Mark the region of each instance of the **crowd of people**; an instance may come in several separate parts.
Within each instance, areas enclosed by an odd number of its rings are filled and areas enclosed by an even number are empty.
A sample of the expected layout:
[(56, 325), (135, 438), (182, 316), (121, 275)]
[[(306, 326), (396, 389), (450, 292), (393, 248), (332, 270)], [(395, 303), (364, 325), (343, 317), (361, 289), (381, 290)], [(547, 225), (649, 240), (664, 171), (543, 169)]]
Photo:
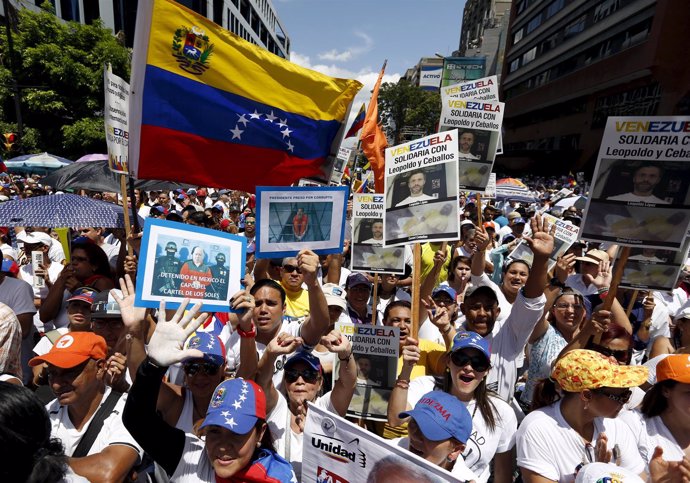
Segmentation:
[[(246, 275), (240, 292), (229, 294), (228, 312), (202, 313), (200, 304), (183, 303), (177, 310), (147, 309), (134, 305), (142, 235), (99, 226), (72, 230), (69, 253), (52, 227), (2, 227), (0, 290), (0, 446), (7, 462), (0, 467), (0, 480), (11, 482), (151, 481), (196, 482), (289, 482), (301, 480), (307, 403), (344, 418), (359, 386), (376, 386), (369, 359), (353, 353), (352, 342), (334, 327), (340, 322), (398, 327), (400, 336), (396, 379), (385, 406), (386, 422), (351, 421), (464, 480), (479, 483), (607, 481), (689, 482), (690, 472), (690, 266), (685, 267), (673, 292), (619, 290), (609, 310), (601, 307), (609, 292), (618, 245), (575, 242), (550, 269), (549, 257), (554, 247), (554, 227), (541, 215), (545, 212), (579, 226), (581, 210), (553, 207), (550, 198), (568, 179), (527, 179), (540, 203), (486, 202), (463, 197), (460, 209), (461, 238), (456, 242), (422, 244), (421, 267), (408, 266), (405, 275), (377, 275), (349, 271), (350, 245), (340, 254), (325, 256), (306, 250), (284, 259), (255, 259), (255, 195), (203, 187), (155, 192), (137, 192), (132, 204), (138, 215), (214, 229), (247, 237)], [(173, 242), (151, 263), (154, 273), (198, 272), (210, 280), (228, 275), (226, 258), (214, 258), (191, 244), (185, 260)], [(39, 179), (14, 177), (0, 186), (0, 201), (53, 194)], [(211, 284), (184, 288), (170, 278), (153, 281), (153, 292), (195, 298), (219, 290)], [(526, 243), (534, 256), (531, 261), (509, 257), (518, 242)], [(307, 230), (306, 214), (293, 219), (296, 240)], [(117, 194), (83, 192), (87, 195), (117, 203)], [(420, 287), (413, 287), (412, 273), (420, 273)], [(32, 263), (34, 253), (42, 253), (43, 264)]]

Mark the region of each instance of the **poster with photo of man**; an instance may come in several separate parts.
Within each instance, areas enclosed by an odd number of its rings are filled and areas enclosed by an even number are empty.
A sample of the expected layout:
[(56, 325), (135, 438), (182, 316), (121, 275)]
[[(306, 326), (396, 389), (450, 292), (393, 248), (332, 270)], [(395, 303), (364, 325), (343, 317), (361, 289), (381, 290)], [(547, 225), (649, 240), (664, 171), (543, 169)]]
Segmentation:
[(676, 286), (678, 278), (687, 258), (690, 245), (690, 238), (686, 238), (681, 250), (677, 251), (638, 247), (632, 248), (624, 269), (621, 281), (619, 285), (622, 288), (628, 288), (642, 290), (651, 290), (671, 292)]
[(309, 249), (319, 254), (341, 253), (343, 249), (345, 220), (345, 213), (347, 206), (348, 188), (344, 186), (334, 187), (256, 187), (257, 228), (256, 233), (256, 258), (274, 258), (294, 256), (302, 249)]
[(581, 226), (581, 237), (586, 240), (616, 243), (625, 246), (680, 250), (690, 222), (690, 117), (609, 117), (606, 127), (593, 177), (593, 182)]
[(158, 308), (161, 300), (165, 298), (168, 308), (176, 308), (184, 298), (202, 302), (202, 310), (228, 312), (229, 298), (242, 288), (240, 283), (245, 273), (246, 249), (246, 238), (215, 230), (160, 219), (148, 218), (144, 228), (137, 277), (137, 286), (135, 302), (138, 306)]
[(366, 194), (356, 193), (353, 198), (351, 260), (351, 271), (403, 274), (405, 273), (404, 247), (384, 247), (384, 227), (383, 220), (385, 212), (384, 194)]
[(460, 190), (475, 191), (485, 191), (497, 152), (503, 119), (504, 103), (495, 101), (478, 101), (474, 100), (446, 98), (443, 102), (439, 130), (443, 132), (452, 129), (458, 129), (459, 137), (458, 162), (458, 182)]
[(384, 246), (394, 246), (422, 240), (429, 241), (455, 240), (459, 238), (457, 169), (458, 153), (458, 130), (454, 130), (435, 134), (393, 147), (387, 148), (385, 152), (385, 187)]

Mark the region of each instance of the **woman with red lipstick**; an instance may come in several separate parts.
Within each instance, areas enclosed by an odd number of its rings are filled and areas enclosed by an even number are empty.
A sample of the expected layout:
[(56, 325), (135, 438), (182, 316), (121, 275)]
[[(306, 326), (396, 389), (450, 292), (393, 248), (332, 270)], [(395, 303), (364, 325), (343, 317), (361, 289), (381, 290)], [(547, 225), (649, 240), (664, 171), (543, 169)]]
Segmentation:
[(165, 320), (165, 302), (161, 302), (158, 323), (148, 345), (148, 356), (140, 366), (123, 412), (123, 421), (130, 433), (152, 458), (163, 468), (174, 482), (184, 483), (286, 483), (295, 479), (291, 465), (273, 451), (266, 422), (266, 398), (262, 389), (252, 381), (247, 381), (240, 378), (224, 381), (215, 390), (203, 422), (197, 434), (186, 433), (167, 424), (156, 410), (156, 403), (163, 376), (170, 365), (186, 360), (203, 358), (203, 353), (197, 349), (183, 349), (184, 341), (206, 320), (207, 314), (196, 317), (202, 305), (197, 304), (185, 314), (188, 302), (186, 298), (170, 321)]
[[(496, 395), (487, 389), (486, 379), (490, 366), (490, 352), (488, 342), (477, 333), (461, 331), (456, 334), (448, 362), (448, 368), (442, 388), (437, 388), (455, 397), (465, 405), (472, 417), (472, 432), (461, 455), (465, 465), (477, 476), (476, 483), (485, 483), (491, 475), (490, 463), (494, 461), (493, 481), (497, 483), (512, 483), (514, 460), (513, 448), (515, 443), (514, 437), (517, 427), (517, 420), (513, 409)], [(388, 421), (389, 425), (398, 425), (406, 421), (398, 416), (405, 410), (410, 410), (424, 394), (434, 389), (433, 378), (422, 377), (409, 382), (409, 373), (419, 357), (419, 352), (415, 346), (408, 345), (403, 347), (404, 366), (389, 400)], [(459, 465), (457, 470), (453, 468), (452, 473), (458, 472), (463, 468)]]

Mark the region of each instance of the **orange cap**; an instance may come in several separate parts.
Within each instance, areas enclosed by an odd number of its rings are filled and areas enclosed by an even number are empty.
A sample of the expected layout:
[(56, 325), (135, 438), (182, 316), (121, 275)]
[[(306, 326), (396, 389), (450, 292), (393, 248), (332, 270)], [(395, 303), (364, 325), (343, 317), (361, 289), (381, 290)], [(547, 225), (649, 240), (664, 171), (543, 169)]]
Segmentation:
[(656, 369), (656, 376), (657, 383), (666, 380), (673, 380), (682, 383), (690, 383), (690, 355), (675, 354), (677, 355), (670, 355), (657, 364)]
[(558, 360), (551, 374), (551, 378), (559, 383), (563, 390), (569, 392), (580, 392), (586, 389), (594, 389), (603, 387), (626, 388), (639, 386), (647, 380), (648, 369), (643, 366), (631, 366), (619, 365), (600, 353), (589, 350), (578, 349), (569, 352)]
[(90, 359), (105, 359), (107, 354), (107, 346), (104, 338), (91, 332), (71, 332), (64, 335), (57, 340), (49, 352), (42, 356), (34, 357), (29, 361), (29, 365), (33, 367), (42, 363), (47, 363), (65, 369), (75, 367)]

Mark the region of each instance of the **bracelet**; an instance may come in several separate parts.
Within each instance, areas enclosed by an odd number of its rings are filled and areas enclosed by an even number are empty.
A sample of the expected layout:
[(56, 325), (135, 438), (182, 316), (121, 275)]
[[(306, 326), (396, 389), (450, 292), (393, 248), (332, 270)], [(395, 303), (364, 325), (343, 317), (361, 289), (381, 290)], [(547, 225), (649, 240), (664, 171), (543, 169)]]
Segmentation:
[(256, 327), (252, 321), (251, 330), (247, 331), (242, 330), (238, 323), (238, 325), (236, 329), (237, 332), (240, 337), (245, 338), (255, 338), (256, 336)]
[(608, 287), (605, 287), (598, 289), (597, 293), (599, 294), (606, 293), (608, 292), (610, 288)]
[(599, 292), (599, 295), (602, 300), (605, 300), (607, 298), (609, 291), (608, 293), (608, 289), (604, 292)]
[(396, 382), (395, 386), (400, 388), (403, 389), (409, 389), (410, 381), (405, 379), (400, 379), (399, 377), (396, 381)]
[(349, 362), (352, 356), (352, 351), (350, 351), (350, 352), (346, 358), (342, 359), (339, 356), (338, 359), (339, 361), (344, 362)]

